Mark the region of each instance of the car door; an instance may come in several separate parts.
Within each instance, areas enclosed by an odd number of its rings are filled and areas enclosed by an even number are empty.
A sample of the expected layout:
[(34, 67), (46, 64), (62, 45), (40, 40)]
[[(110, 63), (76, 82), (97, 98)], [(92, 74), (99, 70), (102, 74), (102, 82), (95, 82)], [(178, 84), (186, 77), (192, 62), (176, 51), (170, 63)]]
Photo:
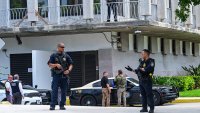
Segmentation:
[(114, 82), (114, 81), (113, 77), (112, 79), (109, 79), (109, 84), (111, 88), (112, 86), (111, 91), (110, 100), (111, 104), (117, 104), (117, 99), (118, 101), (117, 96), (117, 90), (116, 86)]
[(126, 93), (127, 97), (127, 104), (136, 104), (141, 103), (141, 98), (139, 86), (134, 85), (132, 82), (128, 81), (127, 82), (127, 93), (126, 91), (127, 95)]
[(3, 84), (1, 82), (0, 85), (0, 102), (6, 98), (5, 92), (5, 88)]

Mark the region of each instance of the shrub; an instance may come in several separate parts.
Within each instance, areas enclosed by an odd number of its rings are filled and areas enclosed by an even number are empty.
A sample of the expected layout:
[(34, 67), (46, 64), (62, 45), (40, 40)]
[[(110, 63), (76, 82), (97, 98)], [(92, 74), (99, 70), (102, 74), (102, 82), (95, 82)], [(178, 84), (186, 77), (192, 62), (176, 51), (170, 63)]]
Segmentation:
[(195, 82), (193, 78), (193, 76), (171, 76), (165, 77), (167, 76), (163, 77), (159, 76), (158, 77), (154, 77), (154, 81), (153, 79), (154, 84), (163, 85), (172, 86), (176, 87), (181, 91), (191, 90), (195, 88)]
[(200, 87), (200, 76), (193, 76), (193, 77), (195, 84), (195, 89), (199, 89)]
[(196, 66), (189, 65), (189, 67), (182, 66), (183, 69), (191, 75), (196, 76), (200, 76), (200, 63), (199, 65), (195, 67)]

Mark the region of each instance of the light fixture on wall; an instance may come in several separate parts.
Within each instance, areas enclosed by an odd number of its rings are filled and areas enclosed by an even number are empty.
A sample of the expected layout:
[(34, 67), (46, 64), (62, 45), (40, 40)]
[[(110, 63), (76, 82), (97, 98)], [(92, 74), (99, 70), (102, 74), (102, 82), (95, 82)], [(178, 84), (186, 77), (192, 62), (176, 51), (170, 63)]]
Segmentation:
[(22, 41), (19, 35), (16, 35), (16, 38), (18, 45), (22, 45)]
[(9, 55), (7, 53), (7, 49), (2, 49), (2, 52), (4, 52), (7, 58), (8, 57), (9, 59)]

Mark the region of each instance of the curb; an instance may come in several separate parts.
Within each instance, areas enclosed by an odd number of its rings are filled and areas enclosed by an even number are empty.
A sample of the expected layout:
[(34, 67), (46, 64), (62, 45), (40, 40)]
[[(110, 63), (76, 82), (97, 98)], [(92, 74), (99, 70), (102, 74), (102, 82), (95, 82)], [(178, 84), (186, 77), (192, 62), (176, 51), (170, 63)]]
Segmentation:
[(181, 97), (177, 99), (172, 102), (173, 103), (200, 103), (200, 98), (198, 97)]
[(0, 102), (0, 105), (10, 105), (12, 104), (7, 101), (3, 101), (5, 102)]

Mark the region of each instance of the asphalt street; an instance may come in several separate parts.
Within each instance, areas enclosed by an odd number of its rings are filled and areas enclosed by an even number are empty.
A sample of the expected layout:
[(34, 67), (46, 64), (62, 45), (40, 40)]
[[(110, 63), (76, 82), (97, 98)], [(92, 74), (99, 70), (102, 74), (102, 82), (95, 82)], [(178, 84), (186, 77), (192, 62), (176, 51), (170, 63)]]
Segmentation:
[[(66, 106), (67, 110), (64, 111), (58, 110), (58, 106), (57, 109), (54, 111), (49, 111), (49, 106), (40, 105), (34, 106), (35, 105), (27, 106), (23, 106), (5, 105), (0, 105), (0, 113), (50, 113), (48, 112), (57, 113), (139, 113), (140, 107), (106, 107), (108, 108), (102, 107), (91, 107), (73, 106)], [(189, 103), (185, 104), (169, 104), (157, 107), (156, 106), (155, 113), (200, 113), (200, 103)]]

